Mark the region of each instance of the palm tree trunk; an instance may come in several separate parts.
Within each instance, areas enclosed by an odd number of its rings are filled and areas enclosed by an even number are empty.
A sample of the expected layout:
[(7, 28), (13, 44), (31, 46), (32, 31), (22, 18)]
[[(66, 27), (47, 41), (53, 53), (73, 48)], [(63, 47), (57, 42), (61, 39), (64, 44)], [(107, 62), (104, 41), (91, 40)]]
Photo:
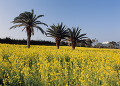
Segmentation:
[(27, 47), (30, 48), (30, 35), (28, 35), (27, 38)]
[(72, 41), (72, 50), (74, 50), (76, 45), (76, 42), (74, 41)]
[(58, 50), (59, 48), (60, 42), (61, 40), (57, 38), (56, 39), (56, 46)]
[(27, 47), (30, 48), (30, 42), (31, 34), (31, 30), (28, 26), (27, 29)]

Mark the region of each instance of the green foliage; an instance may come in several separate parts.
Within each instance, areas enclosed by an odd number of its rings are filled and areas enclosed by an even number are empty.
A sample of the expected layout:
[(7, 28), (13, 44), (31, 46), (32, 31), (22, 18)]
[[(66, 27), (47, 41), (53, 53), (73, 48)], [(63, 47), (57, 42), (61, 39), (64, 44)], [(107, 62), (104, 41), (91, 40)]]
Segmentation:
[(14, 21), (11, 22), (15, 24), (16, 22), (17, 25), (12, 26), (10, 29), (19, 27), (24, 26), (24, 29), (22, 31), (25, 29), (27, 29), (27, 27), (29, 27), (31, 31), (31, 32), (34, 36), (34, 28), (36, 28), (40, 30), (43, 34), (45, 33), (43, 29), (37, 25), (42, 24), (44, 24), (42, 25), (48, 26), (48, 25), (42, 22), (37, 20), (39, 18), (45, 16), (43, 15), (36, 16), (34, 13), (34, 11), (32, 8), (32, 12), (28, 12), (20, 13), (20, 15), (19, 16), (14, 18)]
[[(2, 39), (0, 37), (0, 43), (11, 44), (15, 44), (26, 45), (26, 41), (28, 40), (22, 39), (23, 40), (17, 39), (12, 39), (7, 37)], [(31, 40), (30, 44), (33, 45), (42, 45), (55, 46), (55, 42), (48, 41), (42, 40)], [(62, 46), (66, 45), (67, 44), (63, 43)]]
[(85, 41), (81, 39), (86, 38), (88, 37), (83, 37), (87, 34), (80, 34), (81, 30), (81, 28), (80, 30), (78, 26), (77, 28), (71, 28), (73, 29), (68, 28), (68, 39), (71, 41), (75, 40), (73, 41), (78, 42)]
[(64, 26), (62, 22), (61, 24), (55, 25), (53, 23), (52, 27), (51, 25), (49, 29), (48, 27), (47, 33), (48, 37), (58, 38), (61, 39), (65, 39), (63, 38), (67, 37), (67, 31), (65, 25)]

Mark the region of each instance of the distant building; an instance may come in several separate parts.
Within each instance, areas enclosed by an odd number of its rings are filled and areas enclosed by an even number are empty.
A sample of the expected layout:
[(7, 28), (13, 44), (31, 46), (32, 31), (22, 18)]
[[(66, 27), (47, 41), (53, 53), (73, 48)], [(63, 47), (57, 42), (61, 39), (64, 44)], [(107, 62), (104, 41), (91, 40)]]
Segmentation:
[(119, 48), (120, 50), (120, 44), (118, 43), (116, 43), (115, 48)]
[(104, 47), (108, 47), (109, 46), (109, 42), (107, 40), (106, 42), (102, 42), (102, 46)]
[(113, 42), (115, 41), (110, 42), (106, 41), (107, 42), (102, 42), (102, 46), (104, 47), (113, 48), (120, 48), (120, 42)]

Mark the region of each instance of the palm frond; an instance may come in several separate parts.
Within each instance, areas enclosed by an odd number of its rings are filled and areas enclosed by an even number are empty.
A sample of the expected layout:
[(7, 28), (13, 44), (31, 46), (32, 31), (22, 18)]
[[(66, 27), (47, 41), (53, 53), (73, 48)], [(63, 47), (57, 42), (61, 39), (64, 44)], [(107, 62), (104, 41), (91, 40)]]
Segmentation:
[(41, 27), (38, 26), (34, 27), (40, 30), (43, 35), (45, 32)]
[(77, 37), (78, 38), (85, 36), (87, 34), (82, 34)]
[(31, 30), (32, 35), (34, 35), (34, 29), (32, 27)]
[(26, 25), (22, 24), (17, 24), (19, 25), (15, 25), (11, 27), (10, 28), (10, 29), (19, 27), (24, 26)]
[(32, 8), (32, 17), (34, 14), (34, 10)]
[(42, 24), (48, 27), (49, 26), (45, 23), (38, 21), (33, 24)]
[(26, 27), (24, 27), (22, 31), (24, 31)]
[(35, 21), (39, 18), (44, 16), (45, 15), (41, 15), (37, 16), (34, 20)]

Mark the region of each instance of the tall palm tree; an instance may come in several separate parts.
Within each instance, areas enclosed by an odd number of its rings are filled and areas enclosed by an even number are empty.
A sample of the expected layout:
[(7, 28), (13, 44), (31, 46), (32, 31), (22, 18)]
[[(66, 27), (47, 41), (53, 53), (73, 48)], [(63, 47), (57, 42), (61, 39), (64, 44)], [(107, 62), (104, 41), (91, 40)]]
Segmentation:
[(48, 35), (50, 35), (47, 37), (53, 37), (54, 38), (56, 43), (57, 49), (59, 49), (59, 47), (61, 39), (65, 39), (66, 36), (67, 38), (67, 31), (65, 25), (64, 26), (62, 22), (61, 24), (55, 25), (53, 23), (52, 27), (51, 25), (49, 29), (48, 27), (47, 34)]
[(78, 42), (84, 41), (83, 38), (88, 38), (83, 36), (87, 35), (85, 34), (80, 34), (81, 30), (81, 29), (78, 28), (80, 27), (74, 28), (72, 26), (72, 31), (69, 27), (68, 30), (68, 41), (71, 41), (72, 49), (74, 50), (77, 42)]
[(32, 12), (28, 12), (20, 13), (21, 14), (17, 17), (15, 17), (13, 21), (11, 22), (15, 24), (16, 22), (17, 25), (12, 26), (10, 29), (18, 27), (24, 26), (24, 29), (22, 31), (25, 29), (26, 29), (27, 35), (27, 47), (30, 48), (30, 42), (31, 34), (34, 35), (34, 28), (35, 28), (39, 29), (42, 33), (43, 35), (45, 33), (43, 29), (37, 25), (42, 24), (44, 24), (42, 25), (48, 26), (48, 25), (42, 22), (37, 20), (39, 18), (45, 16), (43, 15), (36, 16), (34, 13), (34, 11), (32, 8)]

